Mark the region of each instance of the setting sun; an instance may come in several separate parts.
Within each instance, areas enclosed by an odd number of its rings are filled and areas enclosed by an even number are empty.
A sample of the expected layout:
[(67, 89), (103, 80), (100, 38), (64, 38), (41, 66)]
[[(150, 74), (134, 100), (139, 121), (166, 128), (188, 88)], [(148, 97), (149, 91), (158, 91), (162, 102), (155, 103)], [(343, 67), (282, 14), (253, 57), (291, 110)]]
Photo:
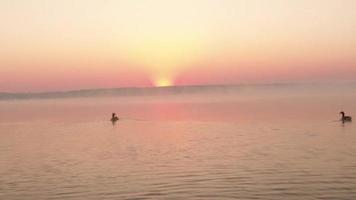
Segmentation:
[(157, 81), (156, 79), (154, 84), (156, 87), (160, 87), (171, 86), (173, 85), (173, 81), (171, 79), (165, 78), (158, 78)]

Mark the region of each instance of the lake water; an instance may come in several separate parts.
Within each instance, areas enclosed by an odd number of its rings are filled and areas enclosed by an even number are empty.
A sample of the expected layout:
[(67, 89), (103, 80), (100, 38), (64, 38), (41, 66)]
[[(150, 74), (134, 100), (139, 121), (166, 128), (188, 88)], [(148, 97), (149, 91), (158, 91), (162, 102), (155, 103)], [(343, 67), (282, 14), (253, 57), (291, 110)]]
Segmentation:
[[(356, 117), (356, 94), (354, 89), (334, 89), (321, 92), (313, 90), (254, 91), (202, 94), (194, 94), (130, 97), (82, 98), (0, 101), (0, 199), (8, 200), (89, 199), (297, 199), (356, 199), (356, 122), (342, 124), (338, 119), (341, 110)], [(109, 121), (112, 112), (116, 112), (121, 119), (114, 125)]]

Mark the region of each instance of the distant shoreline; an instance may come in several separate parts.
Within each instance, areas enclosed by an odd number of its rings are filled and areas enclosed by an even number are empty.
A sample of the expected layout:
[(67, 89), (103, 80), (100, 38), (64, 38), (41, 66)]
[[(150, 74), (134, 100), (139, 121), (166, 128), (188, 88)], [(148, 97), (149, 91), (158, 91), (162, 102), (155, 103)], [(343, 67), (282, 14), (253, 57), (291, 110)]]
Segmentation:
[(24, 92), (18, 93), (0, 92), (0, 100), (10, 100), (33, 99), (69, 98), (94, 97), (104, 97), (127, 96), (146, 96), (167, 95), (190, 94), (215, 93), (222, 93), (240, 91), (248, 89), (256, 89), (254, 90), (263, 89), (301, 89), (327, 89), (331, 87), (350, 87), (350, 89), (356, 89), (356, 82), (343, 82), (341, 83), (281, 83), (259, 84), (247, 84), (225, 85), (196, 85), (176, 86), (154, 87), (134, 87), (112, 88), (90, 89), (73, 90), (65, 91), (41, 92), (30, 92), (26, 93)]

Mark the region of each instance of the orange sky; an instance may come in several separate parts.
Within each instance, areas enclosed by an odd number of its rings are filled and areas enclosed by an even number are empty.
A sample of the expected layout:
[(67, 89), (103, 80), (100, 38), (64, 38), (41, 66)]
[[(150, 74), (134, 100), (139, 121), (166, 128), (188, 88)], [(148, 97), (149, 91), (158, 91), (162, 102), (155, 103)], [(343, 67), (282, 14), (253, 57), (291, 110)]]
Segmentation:
[(222, 84), (321, 81), (356, 80), (356, 1), (352, 0), (199, 0), (65, 0), (58, 1), (37, 0), (1, 0), (0, 5), (0, 91), (15, 92), (63, 90), (90, 88), (157, 86), (157, 85)]

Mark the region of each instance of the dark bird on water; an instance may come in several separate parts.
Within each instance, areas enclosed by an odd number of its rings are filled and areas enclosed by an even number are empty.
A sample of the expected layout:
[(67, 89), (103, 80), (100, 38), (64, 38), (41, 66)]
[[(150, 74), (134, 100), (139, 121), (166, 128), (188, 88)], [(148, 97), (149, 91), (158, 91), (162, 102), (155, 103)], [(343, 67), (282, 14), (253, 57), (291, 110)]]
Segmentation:
[(116, 113), (112, 113), (112, 116), (111, 121), (114, 122), (118, 121), (119, 119), (116, 115)]
[(345, 116), (345, 114), (342, 110), (340, 113), (342, 116), (341, 121), (344, 122), (351, 122), (352, 121), (352, 117), (350, 116)]

